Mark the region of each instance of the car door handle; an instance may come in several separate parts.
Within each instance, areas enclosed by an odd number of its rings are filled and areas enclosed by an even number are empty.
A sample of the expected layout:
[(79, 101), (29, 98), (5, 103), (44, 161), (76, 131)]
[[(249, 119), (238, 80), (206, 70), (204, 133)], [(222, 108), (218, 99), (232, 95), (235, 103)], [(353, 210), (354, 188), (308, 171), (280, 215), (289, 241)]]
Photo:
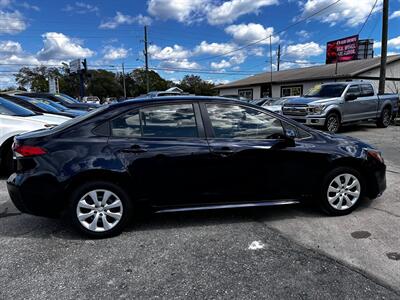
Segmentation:
[(135, 154), (144, 153), (148, 151), (144, 149), (140, 146), (138, 145), (134, 145), (129, 148), (124, 149), (120, 150), (125, 153), (137, 153)]
[(218, 155), (226, 157), (227, 156), (234, 154), (235, 152), (234, 150), (228, 147), (223, 147), (219, 148), (213, 149), (213, 153), (217, 154)]

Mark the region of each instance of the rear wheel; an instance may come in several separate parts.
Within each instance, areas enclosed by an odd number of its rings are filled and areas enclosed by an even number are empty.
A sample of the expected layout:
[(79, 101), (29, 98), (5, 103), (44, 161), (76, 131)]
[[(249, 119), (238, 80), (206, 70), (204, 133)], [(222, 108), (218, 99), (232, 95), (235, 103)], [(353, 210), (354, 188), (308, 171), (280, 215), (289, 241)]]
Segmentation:
[(360, 173), (356, 170), (352, 168), (342, 167), (338, 167), (330, 172), (326, 177), (324, 181), (320, 197), (321, 198), (320, 202), (322, 210), (327, 214), (336, 216), (349, 214), (351, 212), (357, 207), (364, 194), (364, 182)]
[(69, 212), (73, 225), (81, 232), (89, 236), (97, 238), (103, 238), (113, 236), (118, 234), (123, 230), (130, 218), (131, 212), (131, 203), (127, 195), (123, 189), (114, 184), (106, 182), (90, 182), (83, 185), (72, 193), (70, 200), (70, 207)]
[(340, 125), (340, 118), (338, 114), (336, 113), (331, 113), (327, 116), (325, 124), (325, 130), (332, 133), (336, 133), (339, 131)]
[(390, 107), (385, 107), (382, 111), (381, 115), (377, 122), (377, 126), (381, 128), (385, 128), (389, 126), (392, 118), (392, 112)]

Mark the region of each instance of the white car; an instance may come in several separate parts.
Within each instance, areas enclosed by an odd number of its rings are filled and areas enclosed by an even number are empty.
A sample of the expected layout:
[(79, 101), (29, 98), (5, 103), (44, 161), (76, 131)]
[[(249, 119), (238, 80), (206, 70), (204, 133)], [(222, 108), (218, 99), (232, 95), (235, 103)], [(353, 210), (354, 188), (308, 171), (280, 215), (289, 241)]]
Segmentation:
[(10, 102), (0, 98), (0, 165), (5, 173), (9, 174), (13, 170), (12, 153), (11, 147), (15, 136), (24, 133), (35, 130), (53, 127), (71, 119), (69, 117), (46, 114), (37, 114), (29, 110)]

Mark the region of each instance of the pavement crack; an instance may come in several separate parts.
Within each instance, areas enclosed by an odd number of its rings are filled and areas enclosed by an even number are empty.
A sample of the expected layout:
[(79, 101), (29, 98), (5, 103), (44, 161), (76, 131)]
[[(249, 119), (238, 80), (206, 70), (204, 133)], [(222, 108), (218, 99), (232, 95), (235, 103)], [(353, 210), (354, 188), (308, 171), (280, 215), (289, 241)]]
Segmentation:
[(400, 217), (400, 215), (396, 214), (386, 210), (374, 207), (369, 207), (372, 209), (387, 213), (388, 214), (396, 217)]

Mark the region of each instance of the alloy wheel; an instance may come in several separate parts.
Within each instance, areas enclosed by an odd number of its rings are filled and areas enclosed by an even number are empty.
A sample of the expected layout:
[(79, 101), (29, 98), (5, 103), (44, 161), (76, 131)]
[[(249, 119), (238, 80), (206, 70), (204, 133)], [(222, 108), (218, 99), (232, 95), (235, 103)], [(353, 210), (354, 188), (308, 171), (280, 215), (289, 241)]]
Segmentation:
[(339, 121), (337, 117), (335, 116), (330, 116), (327, 121), (327, 127), (328, 131), (334, 133), (338, 131), (339, 125)]
[(116, 226), (121, 220), (123, 212), (123, 204), (119, 197), (114, 193), (108, 190), (102, 189), (96, 189), (87, 193), (81, 198), (77, 204), (76, 212), (77, 218), (82, 226), (91, 231), (96, 232), (105, 232), (110, 230)]
[(351, 174), (345, 173), (337, 176), (332, 180), (328, 187), (327, 194), (329, 204), (335, 209), (340, 210), (346, 210), (350, 208), (359, 200), (361, 192), (361, 186), (360, 182), (357, 177)]
[(384, 108), (382, 120), (383, 125), (387, 127), (387, 126), (391, 125), (390, 124), (391, 117), (390, 110), (386, 108), (385, 110)]

